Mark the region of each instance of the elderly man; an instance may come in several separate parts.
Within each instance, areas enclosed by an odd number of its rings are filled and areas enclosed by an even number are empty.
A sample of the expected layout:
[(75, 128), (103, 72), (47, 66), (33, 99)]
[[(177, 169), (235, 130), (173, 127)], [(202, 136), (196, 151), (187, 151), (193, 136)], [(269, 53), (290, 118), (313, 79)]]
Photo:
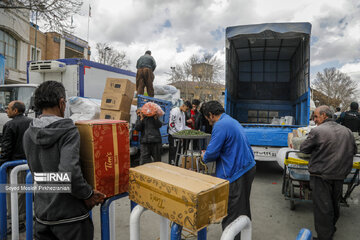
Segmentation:
[(351, 171), (353, 163), (353, 157), (357, 151), (355, 140), (351, 131), (347, 128), (333, 121), (333, 114), (328, 106), (321, 106), (315, 109), (314, 116), (314, 120), (318, 127), (312, 129), (307, 138), (300, 147), (300, 151), (307, 154), (312, 154), (309, 162), (310, 184), (314, 206), (314, 214), (315, 228), (319, 237), (313, 239), (327, 240), (331, 240), (336, 230), (335, 225), (340, 215), (339, 203), (341, 198), (343, 182), (346, 177)]
[[(24, 116), (25, 106), (23, 102), (19, 101), (13, 101), (8, 104), (6, 111), (8, 116), (11, 120), (6, 123), (3, 127), (2, 146), (1, 148), (0, 165), (8, 161), (26, 159), (22, 144), (23, 136), (29, 125), (32, 119)], [(25, 209), (25, 195), (23, 192), (19, 197), (19, 218), (20, 222), (19, 227), (20, 232), (25, 230), (26, 207)], [(21, 171), (18, 176), (18, 183), (23, 184), (25, 183), (26, 173), (25, 171)], [(8, 214), (11, 215), (11, 208), (9, 203), (8, 206)], [(10, 180), (10, 173), (11, 169), (9, 169), (8, 174), (8, 183)], [(7, 202), (10, 203), (10, 196), (8, 193), (7, 198)], [(9, 227), (8, 231), (9, 233), (11, 229)]]

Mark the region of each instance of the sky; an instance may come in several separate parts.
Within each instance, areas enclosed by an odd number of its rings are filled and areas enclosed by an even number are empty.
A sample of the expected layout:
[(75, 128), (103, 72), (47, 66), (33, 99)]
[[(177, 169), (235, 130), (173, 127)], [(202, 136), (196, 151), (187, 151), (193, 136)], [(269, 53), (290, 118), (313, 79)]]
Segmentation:
[[(89, 44), (92, 48), (92, 58), (96, 57), (95, 46), (97, 42), (109, 43), (113, 48), (126, 53), (131, 62), (129, 70), (136, 72), (136, 61), (146, 50), (150, 50), (157, 63), (157, 68), (155, 72), (155, 84), (166, 84), (171, 71), (170, 67), (184, 63), (192, 54), (212, 53), (225, 63), (225, 28), (231, 26), (275, 22), (308, 22), (312, 23), (311, 48), (311, 59), (310, 80), (315, 79), (316, 73), (328, 67), (335, 67), (349, 75), (360, 84), (360, 1), (356, 0), (227, 0), (90, 0), (85, 0), (80, 14), (74, 16), (75, 35), (85, 40), (89, 39)], [(91, 5), (91, 16), (88, 29), (88, 15), (89, 5)]]

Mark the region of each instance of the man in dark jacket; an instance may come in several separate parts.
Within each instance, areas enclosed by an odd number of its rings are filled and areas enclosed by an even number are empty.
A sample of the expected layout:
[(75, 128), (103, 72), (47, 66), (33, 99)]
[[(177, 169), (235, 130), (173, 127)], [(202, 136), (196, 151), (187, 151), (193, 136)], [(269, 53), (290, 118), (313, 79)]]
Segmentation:
[(186, 119), (186, 125), (190, 128), (196, 130), (200, 130), (200, 114), (198, 108), (200, 104), (200, 102), (198, 99), (194, 99), (193, 101), (192, 99), (192, 108), (188, 111), (185, 113)]
[(6, 110), (8, 117), (12, 119), (5, 124), (3, 128), (2, 145), (0, 161), (0, 165), (7, 161), (25, 159), (25, 156), (22, 144), (23, 136), (29, 125), (32, 119), (25, 116), (24, 115), (25, 110), (25, 106), (23, 102), (19, 101), (13, 101), (9, 103), (9, 104)]
[(332, 239), (336, 229), (335, 225), (340, 215), (339, 203), (341, 198), (343, 182), (346, 177), (351, 171), (353, 163), (353, 157), (357, 151), (354, 137), (349, 129), (333, 121), (333, 114), (328, 106), (321, 106), (315, 109), (314, 116), (314, 121), (318, 126), (311, 130), (306, 140), (301, 144), (300, 151), (307, 154), (312, 154), (309, 162), (310, 182), (310, 186), (312, 190), (312, 197), (314, 205), (314, 214), (315, 228), (319, 237), (314, 239), (328, 240)]
[(339, 119), (338, 117), (337, 122), (344, 126), (348, 128), (353, 132), (360, 132), (360, 115), (358, 111), (358, 103), (354, 102), (353, 101), (350, 105), (350, 111), (345, 112), (341, 113)]
[(154, 97), (154, 89), (153, 87), (154, 75), (153, 73), (156, 67), (156, 63), (154, 59), (151, 55), (151, 51), (149, 50), (144, 53), (145, 54), (138, 59), (136, 67), (137, 69), (136, 80), (136, 84), (137, 94), (143, 95), (144, 93), (144, 88), (146, 87), (148, 95), (148, 96), (153, 97)]
[[(24, 134), (28, 127), (32, 119), (24, 116), (25, 108), (25, 104), (20, 101), (11, 101), (6, 110), (8, 117), (12, 119), (6, 123), (3, 127), (2, 145), (1, 150), (0, 163), (0, 167), (4, 162), (16, 160), (26, 159), (22, 144)], [(18, 207), (19, 205), (19, 231), (21, 232), (25, 230), (26, 209), (25, 194), (21, 193), (19, 196)], [(21, 171), (18, 175), (18, 184), (25, 184), (26, 175), (26, 171)], [(8, 207), (8, 214), (11, 215), (10, 196), (8, 193), (7, 197)], [(10, 168), (8, 174), (8, 183), (10, 180)]]
[(93, 239), (93, 232), (94, 230), (91, 218), (89, 216), (89, 211), (93, 206), (103, 202), (105, 196), (91, 187), (84, 178), (80, 166), (79, 154), (80, 148), (80, 136), (77, 129), (72, 120), (63, 118), (66, 106), (65, 88), (60, 82), (48, 81), (41, 84), (35, 91), (35, 105), (42, 113), (39, 118), (34, 119), (29, 128), (25, 133), (23, 143), (29, 166), (34, 177), (36, 173), (59, 172), (63, 172), (71, 173), (71, 193), (47, 192), (35, 192), (34, 198), (35, 218), (36, 219), (34, 231), (35, 239)]
[(141, 142), (140, 151), (140, 165), (152, 162), (151, 156), (156, 161), (161, 161), (161, 153), (162, 139), (161, 134), (159, 129), (162, 127), (163, 123), (159, 120), (157, 115), (150, 117), (145, 116), (141, 111), (138, 111), (138, 115), (140, 119), (137, 120), (135, 124), (135, 130), (140, 131), (141, 135), (140, 144)]

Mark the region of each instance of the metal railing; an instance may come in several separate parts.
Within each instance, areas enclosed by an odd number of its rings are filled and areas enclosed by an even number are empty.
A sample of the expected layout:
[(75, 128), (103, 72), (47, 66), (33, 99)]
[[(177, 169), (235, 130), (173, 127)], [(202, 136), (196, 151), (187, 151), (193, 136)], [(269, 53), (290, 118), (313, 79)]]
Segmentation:
[(252, 234), (252, 226), (251, 221), (248, 216), (243, 215), (241, 216), (240, 216), (227, 226), (223, 232), (220, 240), (233, 240), (240, 232), (241, 234), (241, 239), (244, 240), (251, 240)]

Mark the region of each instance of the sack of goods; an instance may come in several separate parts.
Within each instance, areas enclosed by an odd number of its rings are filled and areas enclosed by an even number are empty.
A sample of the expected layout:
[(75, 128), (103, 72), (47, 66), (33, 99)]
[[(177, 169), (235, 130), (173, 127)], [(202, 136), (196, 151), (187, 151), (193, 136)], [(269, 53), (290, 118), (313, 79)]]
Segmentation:
[(159, 116), (163, 116), (164, 115), (164, 111), (162, 110), (160, 106), (155, 103), (151, 102), (147, 102), (142, 106), (141, 111), (144, 115), (149, 117), (157, 115)]

